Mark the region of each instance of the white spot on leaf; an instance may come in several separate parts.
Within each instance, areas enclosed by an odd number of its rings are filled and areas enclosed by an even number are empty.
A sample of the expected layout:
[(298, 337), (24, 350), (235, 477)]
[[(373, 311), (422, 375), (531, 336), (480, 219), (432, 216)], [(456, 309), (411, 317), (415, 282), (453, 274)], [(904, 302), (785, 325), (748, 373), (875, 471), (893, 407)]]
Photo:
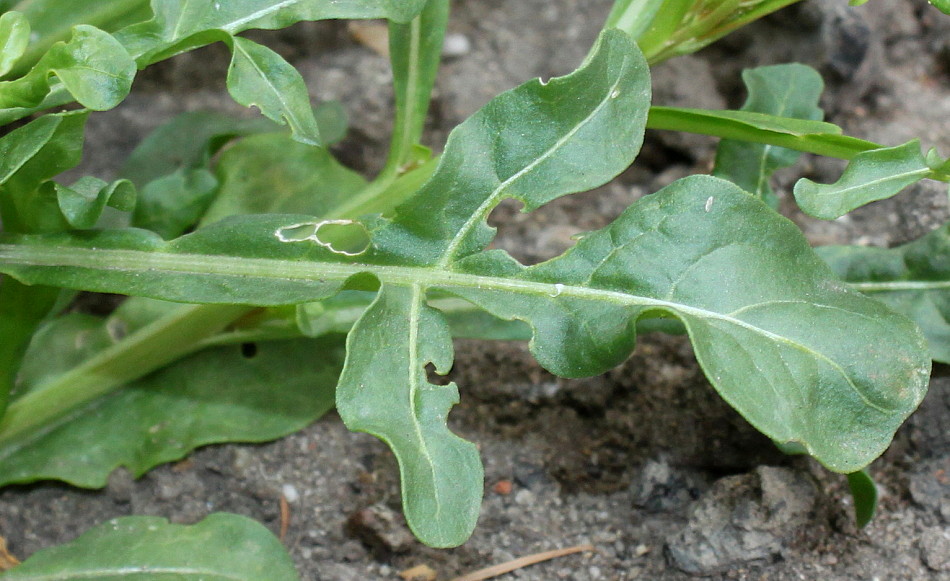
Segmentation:
[(711, 196), (706, 200), (704, 208), (705, 212), (710, 212), (714, 203), (715, 197)]

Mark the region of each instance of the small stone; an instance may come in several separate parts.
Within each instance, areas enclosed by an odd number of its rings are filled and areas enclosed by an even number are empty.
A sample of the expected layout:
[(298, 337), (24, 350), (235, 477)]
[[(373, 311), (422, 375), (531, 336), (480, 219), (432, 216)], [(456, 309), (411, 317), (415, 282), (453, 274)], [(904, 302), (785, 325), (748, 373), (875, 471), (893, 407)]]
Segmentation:
[(944, 508), (950, 498), (950, 455), (920, 463), (910, 475), (910, 491), (912, 499), (922, 507), (943, 516)]
[(121, 467), (116, 469), (109, 475), (106, 490), (108, 496), (112, 498), (115, 503), (126, 504), (131, 502), (134, 488), (134, 481), (130, 472), (126, 469)]
[(298, 491), (294, 485), (290, 484), (284, 484), (281, 489), (282, 494), (288, 503), (293, 504), (299, 500), (300, 496)]
[(408, 529), (401, 514), (382, 503), (378, 503), (358, 511), (349, 517), (346, 526), (347, 533), (361, 541), (379, 555), (385, 555), (407, 552), (414, 545), (414, 538)]
[(810, 524), (817, 499), (817, 491), (813, 482), (804, 474), (785, 468), (763, 466), (750, 473), (723, 478), (714, 483), (710, 490), (691, 506), (689, 519), (685, 528), (667, 540), (667, 550), (675, 566), (688, 573), (696, 575), (711, 575), (723, 573), (731, 569), (756, 562), (769, 562), (780, 556), (788, 540), (794, 536), (798, 529)]
[(443, 47), (443, 56), (447, 58), (454, 58), (463, 56), (471, 52), (472, 44), (469, 38), (463, 34), (457, 33), (450, 33), (445, 36)]
[(664, 459), (648, 461), (641, 469), (635, 478), (631, 488), (633, 495), (633, 502), (635, 506), (653, 511), (661, 511), (674, 510), (681, 508), (698, 497), (708, 486), (704, 479), (697, 474), (673, 467)]
[(932, 527), (925, 530), (922, 534), (919, 542), (920, 546), (922, 559), (927, 566), (931, 569), (939, 572), (950, 571), (950, 528), (942, 527)]
[(515, 504), (524, 505), (531, 504), (534, 500), (534, 494), (530, 490), (522, 489), (517, 492), (514, 497)]
[(510, 495), (513, 490), (513, 484), (511, 480), (504, 479), (498, 481), (492, 488), (495, 493), (504, 496)]

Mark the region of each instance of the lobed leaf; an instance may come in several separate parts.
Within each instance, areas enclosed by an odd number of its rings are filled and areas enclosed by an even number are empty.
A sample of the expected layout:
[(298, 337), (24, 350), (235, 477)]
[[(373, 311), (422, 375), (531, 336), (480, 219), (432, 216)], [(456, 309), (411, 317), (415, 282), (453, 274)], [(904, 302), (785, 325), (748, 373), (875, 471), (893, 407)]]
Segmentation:
[(224, 513), (214, 513), (192, 526), (173, 524), (160, 517), (136, 516), (114, 519), (91, 529), (72, 542), (39, 551), (21, 564), (0, 575), (2, 581), (37, 581), (43, 579), (134, 579), (144, 581), (171, 579), (185, 581), (299, 581), (292, 560), (278, 539), (264, 526), (246, 517)]
[(928, 340), (930, 354), (934, 360), (950, 364), (950, 270), (947, 259), (950, 254), (950, 225), (946, 225), (913, 242), (891, 249), (861, 246), (827, 246), (816, 248), (817, 252), (831, 267), (839, 277), (856, 289), (882, 302), (916, 322)]
[(28, 74), (15, 80), (0, 82), (0, 109), (24, 109), (39, 106), (51, 92), (50, 75), (55, 76), (72, 97), (85, 107), (95, 110), (106, 110), (114, 107), (125, 98), (129, 91), (136, 71), (135, 63), (124, 47), (108, 33), (88, 25), (79, 25), (74, 28), (71, 40), (54, 44)]
[[(817, 105), (824, 87), (822, 79), (814, 69), (800, 64), (786, 64), (744, 70), (742, 76), (748, 91), (748, 97), (741, 110), (767, 115), (809, 121), (821, 121), (824, 112)], [(775, 207), (778, 202), (768, 182), (776, 170), (793, 165), (800, 156), (799, 152), (785, 148), (727, 139), (721, 141), (718, 147), (713, 175), (729, 180)]]
[(818, 184), (805, 178), (799, 179), (794, 188), (795, 198), (803, 211), (815, 217), (825, 219), (835, 219), (865, 204), (894, 196), (906, 187), (913, 184), (930, 175), (931, 170), (921, 152), (919, 140), (914, 140), (900, 146), (876, 149), (858, 154), (848, 165), (840, 179), (834, 184), (826, 185)]

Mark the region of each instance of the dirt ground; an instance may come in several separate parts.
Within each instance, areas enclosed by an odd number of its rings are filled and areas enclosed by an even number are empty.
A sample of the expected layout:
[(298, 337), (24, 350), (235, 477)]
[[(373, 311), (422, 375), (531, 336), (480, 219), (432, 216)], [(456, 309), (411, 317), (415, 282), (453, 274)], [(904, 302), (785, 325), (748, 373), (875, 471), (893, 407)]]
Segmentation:
[[(937, 365), (929, 395), (871, 471), (881, 486), (880, 515), (864, 530), (855, 529), (844, 479), (805, 459), (785, 457), (718, 398), (703, 377), (684, 338), (645, 336), (631, 359), (604, 376), (568, 382), (539, 369), (523, 344), (459, 341), (452, 378), (460, 385), (462, 402), (451, 415), (453, 429), (479, 445), (486, 468), (486, 495), (475, 536), (456, 550), (432, 550), (413, 541), (398, 516), (398, 473), (386, 447), (369, 436), (349, 433), (333, 413), (296, 435), (271, 444), (213, 446), (135, 481), (120, 469), (103, 492), (82, 491), (54, 483), (10, 488), (0, 492), (0, 533), (18, 557), (70, 540), (89, 527), (120, 515), (149, 514), (189, 524), (216, 510), (245, 514), (279, 530), (281, 494), (289, 501), (291, 520), (286, 542), (304, 580), (351, 581), (395, 580), (407, 568), (427, 564), (443, 579), (540, 551), (590, 544), (596, 549), (525, 568), (500, 579), (541, 580), (677, 580), (690, 578), (768, 580), (950, 580), (950, 369)], [(748, 66), (797, 61), (817, 66), (829, 84), (823, 103), (830, 119), (853, 135), (894, 145), (915, 137), (950, 154), (950, 20), (921, 0), (890, 0), (849, 9), (845, 0), (811, 0), (737, 33), (697, 55), (671, 61), (655, 69), (656, 104), (736, 108), (743, 100), (738, 71)], [(452, 55), (446, 57), (432, 113), (429, 142), (438, 149), (451, 128), (499, 92), (531, 78), (567, 73), (582, 60), (610, 7), (610, 0), (457, 0), (450, 26)], [(708, 170), (716, 143), (709, 138), (650, 132), (638, 163), (606, 187), (556, 202), (530, 215), (504, 204), (491, 218), (501, 230), (497, 244), (527, 263), (563, 252), (574, 233), (604, 226), (634, 200), (688, 173)], [(337, 152), (347, 163), (370, 174), (382, 165), (391, 110), (387, 61), (354, 39), (344, 23), (301, 24), (286, 31), (256, 34), (299, 66), (317, 99), (341, 99), (351, 115), (352, 130)], [(106, 178), (146, 131), (180, 111), (206, 108), (239, 111), (223, 91), (227, 54), (217, 46), (148, 70), (126, 104), (91, 121), (86, 171)], [(895, 200), (878, 203), (831, 223), (801, 217), (787, 196), (798, 176), (833, 181), (842, 164), (808, 157), (776, 180), (786, 213), (800, 223), (814, 243), (896, 244), (915, 238), (949, 218), (946, 185), (923, 183)]]

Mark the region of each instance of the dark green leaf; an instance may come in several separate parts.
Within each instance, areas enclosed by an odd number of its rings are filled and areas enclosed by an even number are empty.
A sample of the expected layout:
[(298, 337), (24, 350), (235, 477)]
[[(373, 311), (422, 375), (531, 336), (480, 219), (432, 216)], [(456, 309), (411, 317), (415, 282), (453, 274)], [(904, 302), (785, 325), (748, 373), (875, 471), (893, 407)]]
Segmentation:
[(27, 108), (38, 106), (51, 91), (50, 76), (54, 75), (77, 102), (90, 109), (103, 110), (115, 107), (129, 92), (136, 70), (135, 63), (123, 46), (109, 34), (91, 26), (82, 25), (74, 27), (70, 41), (55, 43), (28, 74), (16, 80), (0, 82), (0, 109)]
[(146, 137), (136, 148), (122, 167), (119, 175), (132, 181), (140, 189), (144, 189), (151, 181), (166, 178), (177, 171), (207, 168), (210, 164), (212, 156), (233, 138), (260, 133), (272, 132), (278, 129), (276, 125), (264, 118), (244, 119), (220, 113), (203, 111), (182, 113), (160, 126)]
[[(823, 112), (817, 105), (823, 89), (823, 83), (819, 74), (812, 68), (798, 64), (786, 64), (744, 70), (742, 75), (748, 91), (748, 97), (741, 110), (780, 117), (817, 121), (823, 119)], [(778, 202), (768, 182), (775, 170), (793, 165), (800, 156), (799, 152), (784, 148), (727, 139), (720, 142), (717, 152), (716, 163), (713, 175), (732, 181), (740, 187), (776, 207)]]
[(23, 563), (0, 576), (3, 581), (23, 581), (97, 579), (148, 581), (259, 581), (299, 581), (292, 560), (278, 539), (262, 525), (246, 517), (224, 513), (216, 513), (191, 526), (171, 524), (161, 517), (135, 516), (111, 520), (88, 531), (73, 542), (39, 551)]
[(135, 188), (129, 180), (119, 180), (111, 183), (89, 176), (85, 176), (70, 186), (66, 187), (56, 183), (54, 187), (60, 210), (63, 216), (71, 227), (77, 229), (87, 229), (95, 227), (100, 217), (107, 206), (126, 212), (131, 212), (135, 206), (136, 198)]
[(17, 374), (32, 336), (38, 326), (47, 316), (56, 303), (60, 293), (59, 289), (42, 286), (26, 286), (7, 276), (0, 276), (0, 335), (3, 339), (0, 343), (0, 417), (6, 409), (9, 396), (15, 390)]
[(794, 188), (794, 194), (800, 208), (810, 215), (824, 219), (835, 219), (865, 204), (894, 196), (904, 188), (917, 182), (929, 175), (931, 170), (921, 152), (919, 140), (914, 140), (901, 146), (877, 149), (859, 154), (850, 162), (838, 182), (828, 185), (819, 184), (804, 178), (798, 181)]
[(847, 478), (852, 498), (854, 503), (856, 523), (859, 528), (863, 528), (872, 521), (876, 513), (878, 498), (878, 491), (873, 479), (866, 470), (859, 471), (847, 474)]
[(241, 105), (258, 107), (264, 116), (276, 122), (289, 126), (295, 139), (303, 143), (315, 146), (322, 144), (317, 123), (310, 105), (308, 89), (300, 73), (275, 52), (268, 48), (244, 38), (232, 37), (229, 43), (232, 49), (232, 60), (228, 71), (227, 86), (232, 97)]
[(30, 25), (25, 16), (19, 12), (5, 12), (0, 18), (0, 77), (7, 75), (21, 58), (26, 50), (30, 36)]
[[(162, 463), (180, 459), (199, 446), (223, 442), (260, 442), (276, 439), (303, 428), (333, 407), (334, 388), (343, 360), (343, 338), (339, 335), (318, 339), (268, 342), (257, 344), (251, 358), (237, 345), (218, 347), (181, 360), (86, 406), (80, 414), (71, 414), (47, 424), (40, 433), (0, 446), (0, 485), (46, 479), (59, 479), (77, 486), (95, 488), (104, 486), (111, 471), (123, 465), (137, 476)], [(119, 342), (128, 326), (129, 332), (136, 321), (127, 322), (122, 311), (106, 321), (76, 314), (56, 320), (39, 333), (25, 359), (20, 394), (44, 387), (78, 363)]]
[(891, 249), (860, 246), (827, 246), (816, 249), (819, 254), (844, 281), (850, 283), (852, 287), (885, 304), (915, 321), (928, 339), (930, 353), (934, 360), (950, 364), (950, 270), (950, 225), (945, 225), (917, 241)]
[(132, 222), (133, 226), (150, 230), (167, 239), (179, 236), (195, 225), (199, 221), (213, 201), (218, 189), (218, 182), (214, 175), (206, 169), (188, 169), (182, 168), (162, 178), (151, 180), (139, 195)]

